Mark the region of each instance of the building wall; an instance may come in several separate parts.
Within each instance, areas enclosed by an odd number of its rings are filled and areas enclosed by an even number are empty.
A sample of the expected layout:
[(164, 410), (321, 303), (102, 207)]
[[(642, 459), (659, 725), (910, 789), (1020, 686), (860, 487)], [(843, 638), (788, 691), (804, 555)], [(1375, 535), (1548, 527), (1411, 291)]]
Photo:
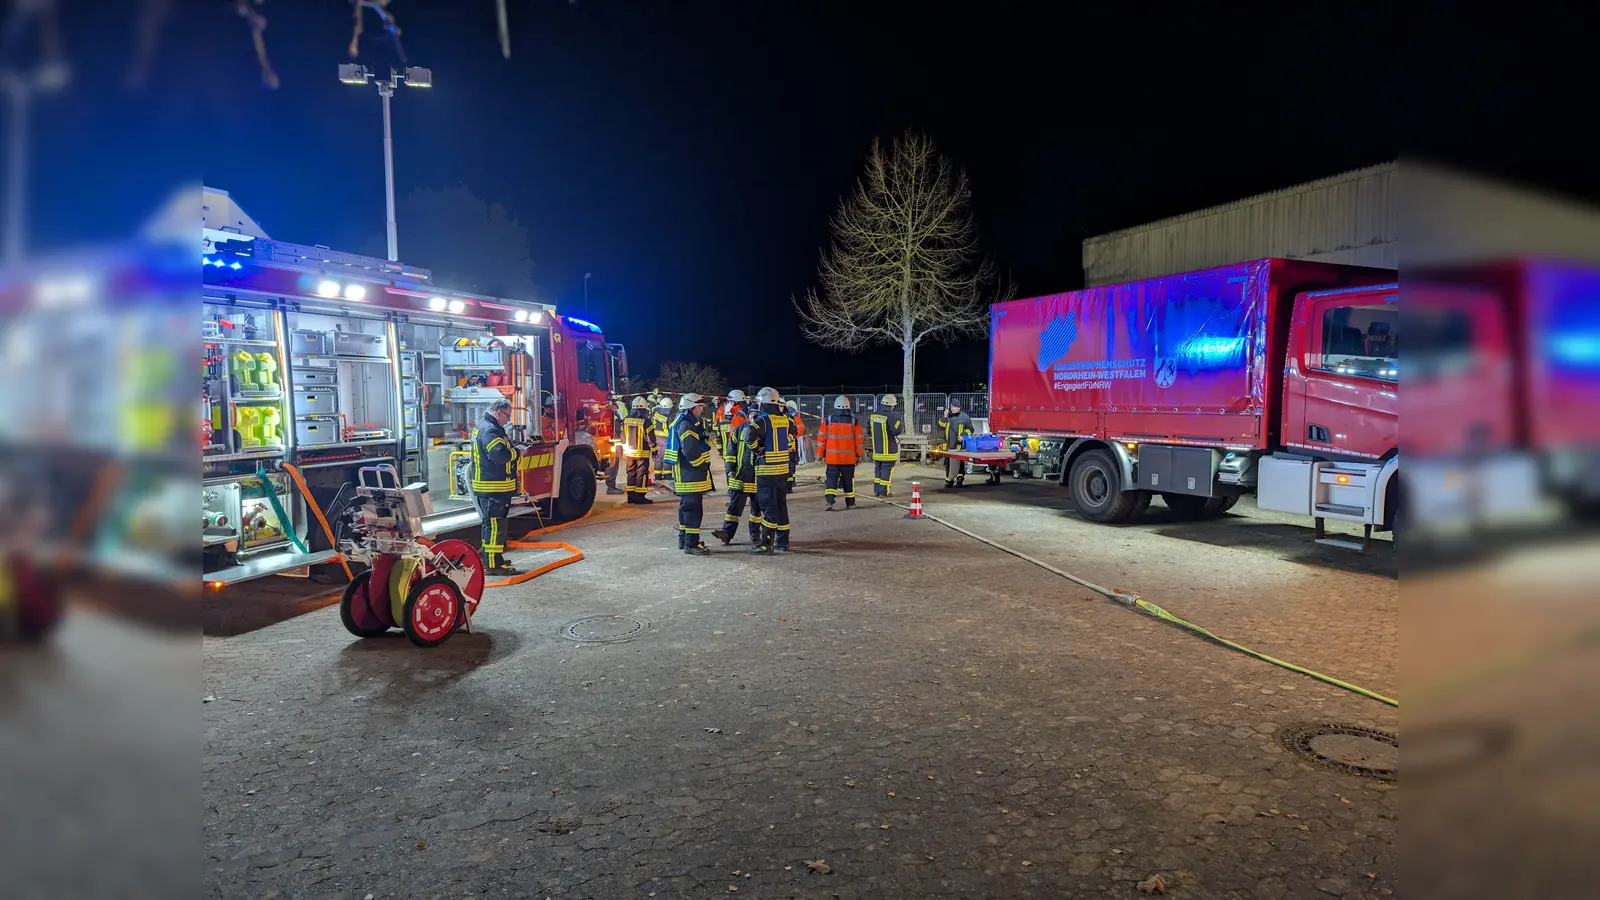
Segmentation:
[(1397, 163), (1392, 162), (1353, 171), (1222, 205), (1087, 239), (1082, 244), (1085, 286), (1112, 284), (1268, 257), (1279, 257), (1389, 268), (1399, 268), (1399, 226), (1395, 200)]

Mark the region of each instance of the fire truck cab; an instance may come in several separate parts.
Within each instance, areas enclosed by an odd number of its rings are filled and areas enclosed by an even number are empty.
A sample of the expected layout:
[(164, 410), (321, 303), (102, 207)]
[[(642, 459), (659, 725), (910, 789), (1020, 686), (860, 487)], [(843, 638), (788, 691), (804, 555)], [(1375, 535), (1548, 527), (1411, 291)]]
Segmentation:
[(406, 485), (425, 483), (431, 511), (422, 524), (429, 535), (478, 524), (470, 489), (471, 439), (477, 423), (492, 401), (506, 397), (514, 406), (508, 430), (518, 450), (519, 495), (511, 514), (571, 520), (588, 512), (614, 437), (611, 398), (626, 378), (626, 352), (592, 323), (559, 315), (553, 306), (440, 289), (427, 270), (379, 259), (271, 240), (220, 191), (207, 190), (203, 254), (201, 440), (204, 579), (214, 589), (268, 575), (309, 575), (312, 567), (336, 563), (336, 546), (362, 465), (393, 464)]

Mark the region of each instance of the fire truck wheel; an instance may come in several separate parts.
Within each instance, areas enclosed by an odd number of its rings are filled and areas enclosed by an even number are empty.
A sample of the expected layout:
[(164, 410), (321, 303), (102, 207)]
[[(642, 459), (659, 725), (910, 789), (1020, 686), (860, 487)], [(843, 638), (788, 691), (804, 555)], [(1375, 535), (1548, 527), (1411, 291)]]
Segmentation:
[(560, 493), (554, 504), (554, 512), (557, 518), (564, 521), (577, 519), (588, 513), (593, 505), (596, 494), (595, 468), (585, 456), (575, 453), (568, 456), (564, 462)]
[(367, 595), (372, 576), (371, 569), (359, 573), (344, 588), (339, 605), (341, 620), (344, 626), (351, 634), (361, 638), (377, 637), (387, 632), (389, 628), (372, 614)]
[(1141, 492), (1125, 490), (1119, 468), (1107, 450), (1091, 450), (1084, 453), (1074, 461), (1069, 478), (1069, 485), (1073, 502), (1081, 515), (1088, 520), (1101, 523), (1117, 523), (1127, 521), (1139, 514)]
[(413, 644), (422, 647), (433, 647), (445, 641), (455, 629), (461, 613), (462, 598), (455, 584), (445, 575), (432, 575), (416, 581), (412, 586), (404, 606), (402, 629)]

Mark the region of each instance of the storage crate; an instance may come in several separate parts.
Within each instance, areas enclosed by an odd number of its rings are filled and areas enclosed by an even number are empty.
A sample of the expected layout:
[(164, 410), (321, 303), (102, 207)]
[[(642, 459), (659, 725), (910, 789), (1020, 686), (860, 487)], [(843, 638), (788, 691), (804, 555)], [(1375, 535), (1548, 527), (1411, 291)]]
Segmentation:
[(995, 451), (1000, 449), (1002, 440), (1000, 436), (995, 434), (971, 434), (962, 437), (963, 450), (972, 451)]

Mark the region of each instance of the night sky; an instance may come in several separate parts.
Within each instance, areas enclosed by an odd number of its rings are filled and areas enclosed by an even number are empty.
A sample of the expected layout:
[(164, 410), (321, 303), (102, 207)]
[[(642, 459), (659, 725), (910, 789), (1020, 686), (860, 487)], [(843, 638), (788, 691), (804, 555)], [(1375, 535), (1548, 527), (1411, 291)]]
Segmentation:
[[(738, 383), (875, 385), (899, 380), (898, 347), (840, 357), (802, 339), (789, 298), (811, 285), (831, 210), (855, 181), (872, 138), (919, 126), (969, 170), (988, 248), (1026, 296), (1079, 287), (1081, 238), (1394, 158), (1403, 149), (1539, 180), (1579, 194), (1600, 195), (1592, 139), (1566, 133), (1560, 99), (1540, 83), (1558, 66), (1580, 75), (1587, 61), (1548, 42), (1587, 33), (1576, 21), (1517, 21), (1497, 6), (1478, 21), (1385, 17), (1385, 4), (1185, 4), (1187, 19), (1159, 16), (1160, 4), (721, 3), (512, 0), (512, 58), (500, 58), (491, 2), (394, 0), (410, 62), (434, 69), (435, 88), (399, 91), (394, 102), (397, 192), (464, 185), (483, 199), (504, 204), (530, 229), (539, 298), (580, 313), (583, 273), (593, 272), (589, 317), (628, 346), (635, 373), (651, 373), (663, 357), (708, 362)], [(383, 234), (381, 112), (376, 90), (337, 83), (352, 20), (346, 0), (267, 0), (268, 46), (284, 86), (262, 89), (247, 29), (227, 2), (191, 3), (169, 23), (146, 90), (130, 95), (118, 89), (136, 3), (67, 31), (79, 81), (69, 95), (44, 102), (37, 113), (36, 240), (48, 244), (84, 238), (84, 222), (137, 220), (183, 178), (228, 190), (275, 238), (359, 251)], [(919, 381), (953, 383), (982, 380), (988, 350), (979, 341), (919, 355)], [(396, 57), (370, 16), (359, 62), (384, 71)], [(399, 221), (403, 260), (409, 231), (422, 224)]]

